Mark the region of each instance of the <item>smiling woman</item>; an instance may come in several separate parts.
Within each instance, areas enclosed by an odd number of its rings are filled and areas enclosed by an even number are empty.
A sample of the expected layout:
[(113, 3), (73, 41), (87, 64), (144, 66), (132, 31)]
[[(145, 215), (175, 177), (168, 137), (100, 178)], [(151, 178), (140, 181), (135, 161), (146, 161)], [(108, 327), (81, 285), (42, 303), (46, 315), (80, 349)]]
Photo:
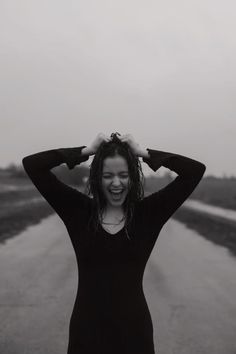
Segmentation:
[[(124, 226), (128, 238), (129, 238), (127, 228), (131, 221), (134, 209), (134, 204), (144, 196), (143, 185), (144, 178), (140, 162), (138, 158), (138, 145), (133, 146), (133, 151), (129, 144), (122, 140), (122, 136), (118, 133), (113, 133), (108, 141), (103, 141), (97, 149), (96, 153), (91, 165), (89, 178), (87, 182), (87, 190), (88, 194), (93, 196), (96, 206), (94, 213), (91, 218), (95, 230), (98, 229), (99, 224), (101, 224), (113, 234)], [(137, 150), (135, 154), (134, 147)]]
[(103, 192), (107, 199), (107, 203), (111, 206), (116, 206), (117, 202), (123, 204), (124, 200), (128, 193), (129, 185), (129, 175), (128, 166), (126, 160), (121, 156), (117, 154), (116, 156), (112, 157), (107, 157), (104, 161), (102, 177), (102, 188)]
[[(150, 149), (142, 150), (131, 135), (112, 134), (110, 138), (100, 133), (89, 147), (83, 146), (50, 150), (27, 156), (23, 159), (24, 168), (39, 191), (62, 219), (68, 231), (76, 256), (79, 273), (79, 285), (69, 327), (68, 354), (92, 354), (96, 353), (107, 354), (155, 354), (153, 336), (153, 327), (151, 317), (144, 294), (142, 281), (146, 265), (161, 229), (174, 212), (179, 208), (192, 192), (200, 181), (205, 171), (205, 165), (198, 161), (173, 153)], [(95, 155), (90, 167), (90, 174), (87, 183), (89, 196), (64, 184), (51, 172), (52, 168), (65, 162), (70, 170), (82, 162), (88, 160), (89, 155)], [(163, 189), (143, 198), (143, 176), (139, 156), (156, 172), (161, 166), (169, 168), (179, 175)]]

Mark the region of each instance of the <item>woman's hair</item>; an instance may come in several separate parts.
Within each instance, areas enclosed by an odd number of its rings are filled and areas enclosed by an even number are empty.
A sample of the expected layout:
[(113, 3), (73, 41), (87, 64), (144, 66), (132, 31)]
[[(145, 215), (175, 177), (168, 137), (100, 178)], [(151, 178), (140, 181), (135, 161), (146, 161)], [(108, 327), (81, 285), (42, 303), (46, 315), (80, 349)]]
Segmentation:
[(144, 193), (143, 187), (144, 177), (139, 159), (132, 151), (128, 144), (128, 143), (121, 141), (118, 136), (120, 134), (116, 132), (111, 134), (111, 140), (108, 142), (102, 142), (98, 148), (91, 164), (89, 177), (86, 184), (87, 194), (93, 196), (94, 206), (92, 214), (89, 223), (92, 223), (93, 228), (97, 231), (102, 215), (107, 203), (102, 188), (102, 182), (103, 162), (106, 157), (113, 157), (117, 155), (124, 157), (128, 164), (129, 182), (129, 189), (124, 203), (123, 204), (123, 208), (125, 216), (125, 228), (127, 237), (129, 238), (127, 228), (133, 217), (134, 205), (136, 201), (143, 199)]

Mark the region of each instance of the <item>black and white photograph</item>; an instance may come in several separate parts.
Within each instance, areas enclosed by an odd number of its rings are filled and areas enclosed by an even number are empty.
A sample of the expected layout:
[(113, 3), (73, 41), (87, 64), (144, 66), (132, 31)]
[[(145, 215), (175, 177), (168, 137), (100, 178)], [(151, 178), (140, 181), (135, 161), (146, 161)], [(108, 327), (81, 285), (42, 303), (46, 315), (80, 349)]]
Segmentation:
[(154, 1), (134, 0), (108, 1), (2, 0), (0, 4), (0, 228), (0, 354), (236, 354), (236, 121), (234, 116), (236, 112), (236, 41), (235, 2), (206, 0)]

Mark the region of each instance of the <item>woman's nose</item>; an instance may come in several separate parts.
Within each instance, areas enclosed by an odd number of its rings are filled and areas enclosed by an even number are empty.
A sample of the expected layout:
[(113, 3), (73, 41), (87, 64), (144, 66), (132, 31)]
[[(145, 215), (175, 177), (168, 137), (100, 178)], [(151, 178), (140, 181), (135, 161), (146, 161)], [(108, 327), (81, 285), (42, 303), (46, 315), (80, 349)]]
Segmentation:
[(120, 185), (120, 181), (119, 177), (115, 176), (112, 181), (112, 184), (118, 186)]

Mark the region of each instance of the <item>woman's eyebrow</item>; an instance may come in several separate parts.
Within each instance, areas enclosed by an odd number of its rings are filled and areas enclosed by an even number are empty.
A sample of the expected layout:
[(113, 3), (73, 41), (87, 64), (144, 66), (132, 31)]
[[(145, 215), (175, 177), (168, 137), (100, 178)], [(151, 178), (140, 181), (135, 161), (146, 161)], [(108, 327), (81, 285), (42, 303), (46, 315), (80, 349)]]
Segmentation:
[[(114, 174), (111, 172), (106, 171), (104, 172), (102, 173), (104, 174)], [(122, 171), (120, 172), (119, 173), (119, 174), (123, 174), (124, 172), (124, 174), (129, 172), (127, 171)]]

